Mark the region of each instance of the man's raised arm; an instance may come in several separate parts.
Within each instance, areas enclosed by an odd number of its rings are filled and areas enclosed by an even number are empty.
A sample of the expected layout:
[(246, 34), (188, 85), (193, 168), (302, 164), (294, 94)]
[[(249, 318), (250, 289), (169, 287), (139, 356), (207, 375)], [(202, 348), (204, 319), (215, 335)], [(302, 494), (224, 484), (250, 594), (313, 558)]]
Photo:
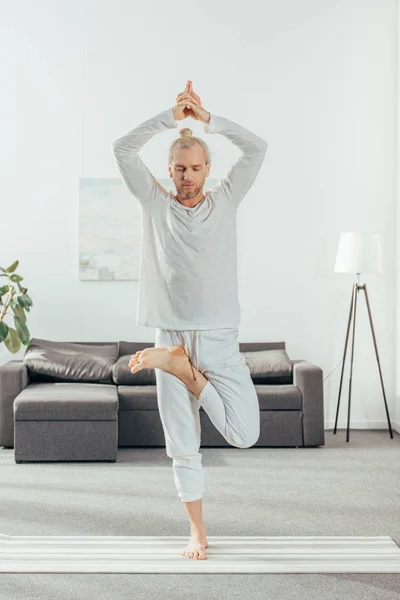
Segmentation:
[(178, 126), (177, 122), (174, 118), (174, 111), (172, 107), (149, 119), (148, 119), (120, 138), (113, 142), (112, 149), (122, 176), (127, 186), (134, 196), (144, 205), (157, 197), (164, 190), (158, 182), (141, 159), (138, 154), (145, 143), (158, 133), (164, 131), (169, 128), (175, 128)]
[(226, 118), (211, 114), (209, 123), (205, 123), (204, 127), (205, 133), (219, 133), (223, 135), (238, 147), (242, 151), (242, 155), (232, 166), (226, 177), (218, 183), (217, 188), (238, 206), (254, 182), (261, 167), (265, 157), (268, 146), (266, 141), (252, 132), (232, 121)]

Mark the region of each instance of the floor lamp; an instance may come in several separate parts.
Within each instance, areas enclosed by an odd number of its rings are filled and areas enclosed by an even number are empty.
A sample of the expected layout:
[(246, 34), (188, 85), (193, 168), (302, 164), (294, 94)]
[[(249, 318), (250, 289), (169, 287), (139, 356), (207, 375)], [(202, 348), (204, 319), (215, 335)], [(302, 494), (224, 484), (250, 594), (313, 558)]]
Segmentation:
[(382, 273), (381, 247), (380, 242), (380, 235), (367, 232), (341, 232), (335, 264), (334, 273), (357, 273), (358, 283), (353, 284), (350, 309), (345, 342), (337, 408), (335, 423), (333, 434), (336, 434), (342, 385), (350, 327), (353, 318), (350, 374), (348, 408), (347, 432), (346, 441), (349, 442), (350, 434), (350, 415), (352, 378), (354, 347), (357, 302), (359, 290), (363, 290), (365, 296), (378, 366), (390, 435), (393, 440), (393, 433), (386, 398), (378, 352), (366, 284), (359, 285), (359, 273)]

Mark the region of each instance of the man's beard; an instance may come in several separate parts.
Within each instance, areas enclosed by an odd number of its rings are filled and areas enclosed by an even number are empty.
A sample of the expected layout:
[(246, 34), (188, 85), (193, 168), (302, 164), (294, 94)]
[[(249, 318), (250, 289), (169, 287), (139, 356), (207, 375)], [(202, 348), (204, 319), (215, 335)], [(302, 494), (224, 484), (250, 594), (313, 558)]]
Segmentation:
[(196, 197), (198, 195), (200, 191), (200, 187), (195, 187), (197, 186), (191, 187), (186, 187), (182, 185), (180, 189), (180, 195), (186, 198)]

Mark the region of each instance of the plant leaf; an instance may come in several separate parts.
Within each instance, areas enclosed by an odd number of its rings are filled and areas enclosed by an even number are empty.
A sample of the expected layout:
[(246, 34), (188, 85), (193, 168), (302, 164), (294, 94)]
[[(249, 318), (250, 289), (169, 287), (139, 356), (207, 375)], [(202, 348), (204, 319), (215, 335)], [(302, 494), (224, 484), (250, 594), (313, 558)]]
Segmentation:
[(21, 341), (18, 336), (17, 332), (13, 328), (9, 327), (8, 335), (7, 336), (4, 341), (4, 342), (6, 346), (10, 352), (15, 354), (20, 349), (21, 345)]

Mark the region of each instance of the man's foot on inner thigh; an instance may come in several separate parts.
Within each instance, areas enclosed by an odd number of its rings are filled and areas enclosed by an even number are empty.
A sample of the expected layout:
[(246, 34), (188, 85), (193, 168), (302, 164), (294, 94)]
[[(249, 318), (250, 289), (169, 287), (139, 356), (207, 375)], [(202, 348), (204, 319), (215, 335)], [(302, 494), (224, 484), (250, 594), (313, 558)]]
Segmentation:
[(177, 346), (147, 348), (139, 352), (132, 356), (129, 364), (132, 374), (144, 368), (159, 368), (176, 375), (187, 372), (190, 360), (183, 345), (175, 345)]

